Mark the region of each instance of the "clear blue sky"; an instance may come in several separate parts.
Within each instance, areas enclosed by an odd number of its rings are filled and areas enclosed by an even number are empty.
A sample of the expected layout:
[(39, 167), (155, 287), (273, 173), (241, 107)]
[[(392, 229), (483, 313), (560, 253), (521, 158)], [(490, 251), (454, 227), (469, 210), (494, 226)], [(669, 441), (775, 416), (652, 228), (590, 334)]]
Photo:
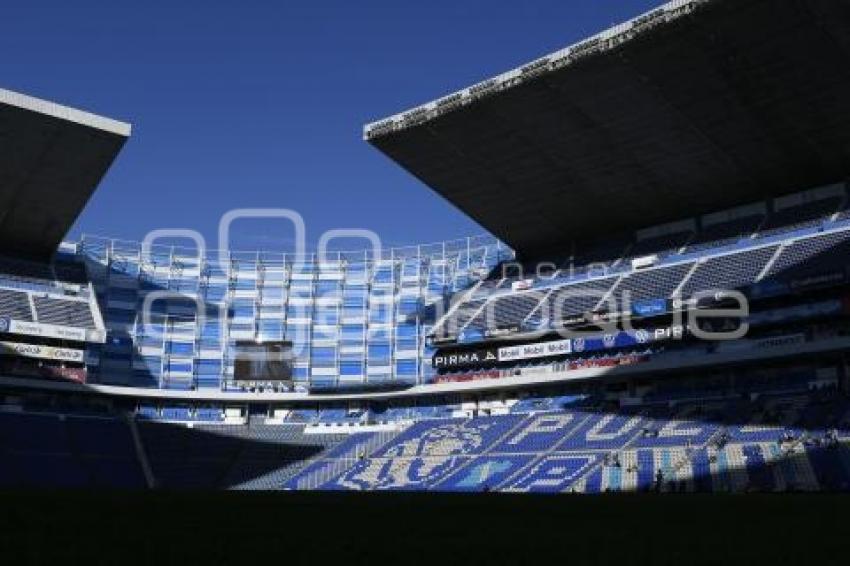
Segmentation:
[[(326, 229), (354, 227), (376, 230), (387, 245), (427, 242), (481, 233), (482, 229), (362, 140), (362, 125), (428, 101), (524, 63), (654, 7), (659, 3), (642, 0), (529, 1), (481, 0), (433, 0), (427, 3), (392, 0), (369, 1), (165, 2), (70, 1), (43, 2), (8, 2), (0, 19), (0, 86), (131, 122), (135, 132), (70, 235), (90, 233), (140, 240), (150, 229), (179, 227), (200, 230), (213, 244), (220, 215), (237, 207), (288, 207), (304, 215), (311, 243)], [(283, 225), (239, 223), (232, 245), (240, 249), (273, 248), (292, 236)]]

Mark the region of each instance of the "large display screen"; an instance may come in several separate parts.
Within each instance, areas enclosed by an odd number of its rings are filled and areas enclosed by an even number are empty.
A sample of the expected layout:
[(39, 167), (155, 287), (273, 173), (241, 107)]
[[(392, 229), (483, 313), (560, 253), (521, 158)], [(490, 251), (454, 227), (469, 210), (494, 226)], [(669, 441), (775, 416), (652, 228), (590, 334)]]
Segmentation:
[(234, 377), (235, 381), (264, 382), (291, 382), (293, 362), (292, 343), (287, 341), (264, 342), (242, 341), (235, 344)]

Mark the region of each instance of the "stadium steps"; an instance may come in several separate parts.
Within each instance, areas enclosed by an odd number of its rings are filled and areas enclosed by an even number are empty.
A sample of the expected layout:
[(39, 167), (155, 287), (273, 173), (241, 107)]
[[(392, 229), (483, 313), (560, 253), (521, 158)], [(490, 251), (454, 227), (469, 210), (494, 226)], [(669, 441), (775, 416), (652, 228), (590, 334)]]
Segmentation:
[[(594, 474), (603, 473), (606, 466), (604, 458), (591, 466), (569, 486), (569, 490), (577, 489), (578, 491), (585, 492), (588, 481)], [(621, 453), (634, 445), (638, 440), (642, 438), (642, 430), (637, 430), (633, 436), (620, 447), (614, 450), (606, 450), (601, 452), (604, 454), (615, 454), (619, 458)], [(638, 417), (644, 418), (646, 416), (642, 414)]]
[(638, 491), (638, 452), (634, 450), (627, 450), (620, 453), (620, 464), (621, 468), (620, 483), (619, 489), (622, 491)]
[(780, 454), (779, 469), (782, 475), (784, 487), (807, 491), (817, 491), (819, 487), (816, 475), (811, 462), (807, 455), (805, 443), (811, 436), (807, 433), (800, 436), (789, 447), (783, 448)]
[(682, 291), (689, 281), (700, 265), (700, 261), (695, 261), (691, 267), (676, 287), (671, 294), (671, 298), (672, 297), (676, 298), (681, 296)]
[(720, 437), (727, 431), (723, 426), (719, 426), (701, 445), (694, 447), (688, 455), (689, 463), (691, 471), (690, 485), (694, 491), (700, 491), (699, 485), (702, 481), (710, 484), (715, 474), (709, 473), (707, 477), (702, 477), (701, 471), (711, 472), (711, 466), (709, 459), (711, 455), (716, 455), (717, 450), (716, 446)]
[(64, 414), (60, 414), (55, 416), (60, 422), (59, 433), (61, 445), (65, 448), (64, 452), (66, 453), (69, 460), (77, 463), (78, 468), (84, 475), (88, 485), (95, 485), (94, 481), (95, 479), (90, 468), (86, 464), (85, 459), (75, 437), (72, 433), (67, 421), (68, 417)]
[(552, 288), (547, 290), (541, 299), (528, 313), (521, 321), (521, 326), (528, 324), (532, 319), (535, 315), (539, 316), (539, 313), (543, 305), (548, 303), (552, 294), (556, 292), (556, 288)]
[(755, 281), (756, 282), (762, 281), (768, 274), (770, 274), (773, 267), (777, 261), (782, 255), (791, 242), (785, 241), (780, 244), (771, 258), (767, 262), (761, 272), (756, 276)]
[(156, 481), (139, 432), (134, 415), (131, 413), (125, 413), (124, 419), (129, 429), (133, 443), (133, 447), (138, 461), (141, 467), (148, 489), (154, 489), (156, 486)]
[(721, 470), (730, 492), (747, 492), (750, 482), (746, 459), (743, 450), (744, 444), (731, 444), (724, 447), (721, 451), (723, 464)]
[[(615, 296), (616, 291), (621, 284), (626, 280), (628, 276), (627, 273), (619, 276), (612, 286), (608, 289), (596, 304), (593, 309), (591, 309), (592, 312), (596, 312), (609, 302), (611, 298)], [(616, 308), (612, 310), (616, 310)]]
[[(683, 481), (689, 486), (693, 483), (693, 478), (692, 463), (688, 452), (685, 447), (672, 447), (655, 450), (656, 462), (656, 469), (661, 469), (664, 475), (665, 486), (669, 486), (671, 482), (678, 484)], [(674, 485), (672, 491), (677, 491), (677, 485)]]
[(214, 480), (214, 485), (221, 489), (227, 488), (228, 486), (226, 481), (238, 464), (244, 457), (248, 449), (248, 442), (241, 438), (242, 442), (238, 443), (238, 447), (229, 457), (227, 464), (221, 467), (219, 475)]

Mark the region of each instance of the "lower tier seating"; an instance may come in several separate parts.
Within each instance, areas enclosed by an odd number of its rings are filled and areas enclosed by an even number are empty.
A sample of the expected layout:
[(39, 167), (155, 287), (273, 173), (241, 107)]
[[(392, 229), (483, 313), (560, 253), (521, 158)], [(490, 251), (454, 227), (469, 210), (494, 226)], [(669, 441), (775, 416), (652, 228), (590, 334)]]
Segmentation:
[(305, 463), (318, 454), (339, 444), (348, 435), (320, 434), (305, 434), (303, 425), (197, 425), (191, 428), (174, 423), (139, 422), (139, 430), (157, 487), (171, 489), (274, 489), (300, 470)]
[(318, 470), (339, 472), (322, 484), (309, 483), (309, 487), (331, 490), (420, 490), (529, 492), (680, 491), (737, 491), (839, 490), (850, 489), (850, 402), (841, 394), (805, 393), (794, 395), (764, 395), (754, 400), (739, 398), (671, 405), (663, 403), (613, 409), (580, 402), (564, 407), (556, 403), (525, 404), (543, 411), (466, 419), (442, 419), (418, 422), (372, 453), (343, 458), (330, 455), (320, 458), (283, 486), (292, 489), (305, 488), (304, 476), (316, 477)]
[(470, 416), (469, 409), (454, 404), (450, 410), (421, 413), (421, 408), (409, 411), (408, 425), (341, 434), (320, 424), (212, 424), (136, 421), (112, 415), (0, 412), (0, 487), (61, 488), (266, 489), (375, 490), (411, 490), (599, 493), (608, 491), (709, 492), (850, 490), (850, 400), (843, 392), (831, 389), (724, 393), (703, 390), (701, 398), (670, 400), (666, 394), (632, 405), (602, 400), (595, 396), (529, 397), (495, 413)]
[(31, 413), (0, 413), (0, 487), (31, 488), (144, 488), (146, 484), (141, 465), (137, 457), (129, 424), (120, 418)]

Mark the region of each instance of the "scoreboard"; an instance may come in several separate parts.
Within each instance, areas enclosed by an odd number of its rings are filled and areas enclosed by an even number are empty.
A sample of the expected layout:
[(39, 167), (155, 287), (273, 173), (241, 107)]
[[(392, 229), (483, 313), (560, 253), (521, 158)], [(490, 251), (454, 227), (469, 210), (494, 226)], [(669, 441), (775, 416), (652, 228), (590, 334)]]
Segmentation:
[(248, 341), (240, 341), (235, 344), (234, 373), (234, 380), (238, 382), (292, 382), (293, 354), (292, 342), (287, 341), (260, 342)]

